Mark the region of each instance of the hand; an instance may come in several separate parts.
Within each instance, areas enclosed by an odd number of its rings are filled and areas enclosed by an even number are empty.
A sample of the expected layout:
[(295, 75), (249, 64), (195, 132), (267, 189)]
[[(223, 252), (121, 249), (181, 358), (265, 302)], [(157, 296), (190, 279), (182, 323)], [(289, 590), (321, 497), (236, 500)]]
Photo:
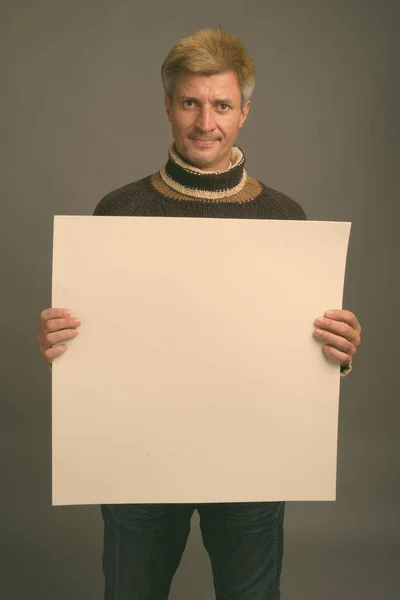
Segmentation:
[(343, 366), (348, 365), (356, 353), (361, 343), (361, 327), (356, 317), (351, 311), (337, 310), (327, 311), (323, 317), (319, 317), (315, 322), (316, 328), (314, 331), (314, 337), (323, 343), (322, 349), (326, 356)]
[(69, 347), (65, 344), (53, 347), (53, 344), (57, 344), (76, 337), (78, 334), (77, 328), (82, 323), (77, 319), (72, 317), (70, 312), (66, 309), (54, 308), (50, 308), (42, 311), (40, 315), (39, 330), (36, 337), (39, 345), (40, 352), (46, 362), (50, 365), (54, 359), (66, 352)]

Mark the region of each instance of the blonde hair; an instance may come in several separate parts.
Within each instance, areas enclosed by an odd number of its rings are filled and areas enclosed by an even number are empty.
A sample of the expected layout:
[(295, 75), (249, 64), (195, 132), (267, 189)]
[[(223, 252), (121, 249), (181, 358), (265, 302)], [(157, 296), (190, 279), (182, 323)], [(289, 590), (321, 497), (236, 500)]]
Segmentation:
[(191, 36), (180, 40), (171, 50), (162, 65), (161, 70), (162, 82), (165, 94), (172, 100), (173, 92), (179, 75), (183, 72), (208, 76), (231, 71), (236, 74), (241, 92), (243, 106), (251, 97), (255, 83), (255, 65), (241, 42), (233, 35), (224, 31), (219, 26), (215, 29), (203, 29)]

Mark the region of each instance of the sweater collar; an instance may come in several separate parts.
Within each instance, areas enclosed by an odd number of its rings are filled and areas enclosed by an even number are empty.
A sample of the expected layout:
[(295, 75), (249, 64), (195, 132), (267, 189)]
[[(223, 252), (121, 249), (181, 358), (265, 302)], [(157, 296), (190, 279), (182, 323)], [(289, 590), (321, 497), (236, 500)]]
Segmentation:
[(168, 160), (165, 166), (160, 172), (161, 177), (167, 186), (180, 193), (197, 198), (215, 200), (224, 198), (235, 195), (242, 190), (245, 185), (247, 178), (247, 174), (244, 168), (245, 162), (245, 156), (241, 149), (237, 146), (233, 146), (231, 156), (231, 165), (228, 169), (219, 171), (204, 171), (193, 166), (186, 162), (177, 152), (173, 143), (169, 149), (169, 155)]

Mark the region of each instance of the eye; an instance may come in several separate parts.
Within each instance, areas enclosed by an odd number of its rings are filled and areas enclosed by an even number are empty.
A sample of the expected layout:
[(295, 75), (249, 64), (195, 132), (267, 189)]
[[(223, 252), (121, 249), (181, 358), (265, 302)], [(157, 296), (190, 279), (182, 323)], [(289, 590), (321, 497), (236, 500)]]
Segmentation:
[(228, 104), (224, 103), (219, 104), (220, 108), (223, 112), (225, 112), (230, 108)]
[(194, 101), (192, 100), (185, 100), (184, 103), (185, 106), (189, 108), (193, 106), (194, 105)]

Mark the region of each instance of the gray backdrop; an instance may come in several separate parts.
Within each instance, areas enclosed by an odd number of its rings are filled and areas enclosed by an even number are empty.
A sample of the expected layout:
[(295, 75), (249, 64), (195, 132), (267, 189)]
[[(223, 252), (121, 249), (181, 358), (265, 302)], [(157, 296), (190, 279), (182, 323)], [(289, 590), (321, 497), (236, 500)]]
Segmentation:
[[(168, 50), (178, 39), (206, 26), (221, 25), (241, 37), (258, 64), (257, 82), (252, 111), (239, 141), (247, 154), (249, 173), (299, 200), (311, 220), (348, 220), (353, 222), (343, 305), (357, 314), (363, 327), (363, 343), (352, 375), (342, 382), (339, 434), (338, 493), (336, 503), (290, 503), (287, 511), (283, 598), (299, 600), (395, 599), (399, 597), (399, 479), (398, 276), (399, 252), (398, 235), (399, 205), (397, 176), (399, 87), (397, 67), (398, 2), (375, 0), (317, 0), (186, 2), (177, 0), (165, 3), (93, 0), (22, 0), (14, 2), (1, 1), (1, 188), (1, 435), (2, 479), (1, 510), (1, 597), (11, 599), (96, 600), (102, 597), (101, 551), (103, 531), (98, 507), (51, 507), (51, 421), (50, 374), (38, 354), (35, 337), (39, 311), (50, 305), (52, 220), (54, 214), (90, 214), (101, 197), (112, 189), (155, 171), (165, 162), (171, 132), (164, 111), (159, 69)], [(173, 585), (172, 600), (205, 600), (213, 598), (210, 571), (194, 517), (189, 545)]]

